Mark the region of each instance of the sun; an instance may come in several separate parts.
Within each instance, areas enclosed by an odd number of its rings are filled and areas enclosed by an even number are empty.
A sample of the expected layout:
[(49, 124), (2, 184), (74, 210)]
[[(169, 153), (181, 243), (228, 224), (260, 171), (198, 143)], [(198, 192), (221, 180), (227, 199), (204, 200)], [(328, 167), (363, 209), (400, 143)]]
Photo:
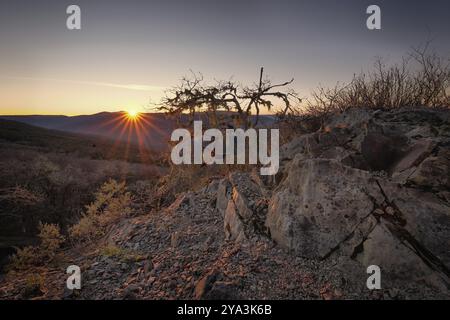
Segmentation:
[(126, 115), (128, 119), (133, 120), (137, 120), (139, 118), (139, 114), (140, 114), (138, 111), (134, 110), (128, 110), (127, 112), (126, 110)]

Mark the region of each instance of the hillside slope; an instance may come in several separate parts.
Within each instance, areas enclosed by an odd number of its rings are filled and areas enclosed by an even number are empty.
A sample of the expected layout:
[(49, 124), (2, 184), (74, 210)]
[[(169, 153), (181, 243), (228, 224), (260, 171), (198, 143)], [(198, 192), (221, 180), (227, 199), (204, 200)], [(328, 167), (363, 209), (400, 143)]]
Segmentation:
[(77, 134), (45, 129), (18, 122), (0, 119), (0, 269), (6, 256), (14, 251), (12, 247), (28, 245), (35, 242), (36, 228), (40, 221), (56, 223), (64, 227), (76, 221), (84, 208), (91, 200), (92, 194), (99, 185), (110, 178), (129, 181), (157, 179), (165, 170), (158, 163), (154, 154), (133, 144), (110, 140), (106, 138)]
[[(53, 116), (37, 115), (15, 116), (0, 116), (0, 119), (15, 121), (48, 129), (90, 135), (101, 136), (123, 142), (131, 142), (134, 144), (140, 144), (148, 150), (157, 153), (163, 151), (167, 151), (169, 147), (168, 141), (173, 130), (180, 126), (175, 119), (164, 114), (160, 113), (140, 113), (140, 120), (135, 123), (128, 121), (124, 112), (101, 112), (101, 113), (90, 115), (70, 116)], [(275, 117), (268, 115), (261, 115), (259, 121), (260, 125), (267, 126), (275, 123)], [(189, 124), (189, 115), (181, 115), (179, 121), (183, 124)], [(205, 114), (197, 114), (196, 119), (207, 121)]]
[[(186, 190), (169, 206), (142, 216), (123, 220), (113, 226), (101, 240), (84, 247), (76, 247), (65, 252), (65, 260), (57, 265), (27, 271), (41, 274), (45, 282), (44, 289), (35, 297), (55, 299), (230, 299), (412, 299), (449, 299), (450, 187), (450, 112), (446, 110), (418, 109), (402, 109), (391, 111), (352, 110), (334, 117), (318, 132), (297, 136), (281, 149), (282, 167), (276, 177), (260, 177), (256, 172), (231, 172), (227, 177), (215, 179), (198, 191)], [(0, 285), (0, 297), (11, 299), (24, 297), (25, 275), (16, 273), (6, 277)], [(76, 292), (66, 291), (64, 265), (77, 264), (82, 268), (83, 288)], [(381, 290), (369, 290), (366, 285), (369, 265), (378, 265), (381, 270)]]

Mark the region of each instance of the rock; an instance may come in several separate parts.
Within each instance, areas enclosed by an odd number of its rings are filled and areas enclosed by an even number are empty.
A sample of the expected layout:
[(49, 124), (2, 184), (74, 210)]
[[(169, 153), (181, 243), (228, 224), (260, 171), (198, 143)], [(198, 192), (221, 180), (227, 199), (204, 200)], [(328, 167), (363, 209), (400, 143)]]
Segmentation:
[(312, 160), (303, 160), (295, 158), (290, 168), (287, 179), (281, 184), (270, 203), (266, 223), (272, 237), (277, 243), (293, 251), (302, 256), (312, 258), (322, 258), (328, 255), (337, 246), (348, 237), (351, 232), (371, 213), (374, 208), (373, 198), (378, 197), (381, 203), (381, 197), (377, 192), (377, 188), (369, 173), (344, 166), (335, 160), (316, 159)]
[(355, 258), (364, 266), (375, 265), (380, 266), (382, 274), (382, 286), (385, 288), (394, 288), (400, 286), (404, 286), (403, 282), (405, 278), (412, 282), (425, 281), (429, 285), (440, 289), (441, 290), (446, 290), (446, 286), (443, 278), (426, 264), (420, 257), (416, 255), (413, 248), (406, 243), (399, 240), (389, 229), (388, 225), (383, 223), (376, 226), (362, 245), (361, 251)]
[(153, 264), (151, 260), (149, 259), (145, 262), (144, 267), (144, 273), (147, 274), (153, 270)]
[(216, 281), (212, 286), (212, 287), (207, 294), (203, 296), (203, 299), (208, 300), (239, 300), (240, 298), (236, 291), (237, 291), (235, 286), (231, 283), (219, 281)]
[(303, 135), (295, 138), (280, 147), (280, 162), (288, 160), (292, 160), (296, 155), (303, 154), (307, 154), (309, 149), (310, 141), (314, 143), (314, 134), (306, 134), (308, 135)]
[(216, 180), (211, 181), (205, 189), (204, 191), (205, 193), (216, 194), (218, 192), (218, 188), (220, 184), (220, 180), (219, 182), (216, 178)]
[(123, 292), (123, 299), (126, 300), (138, 300), (138, 294), (139, 290), (140, 290), (138, 286), (134, 285), (129, 285), (128, 288), (127, 286)]
[(450, 188), (450, 151), (441, 149), (437, 156), (429, 157), (424, 160), (413, 173), (409, 175), (408, 181), (416, 185), (424, 187), (440, 188)]
[(178, 210), (184, 205), (189, 206), (193, 206), (194, 204), (193, 200), (193, 196), (192, 192), (188, 192), (178, 196), (176, 199), (167, 209), (170, 212), (174, 212)]
[(65, 300), (69, 300), (76, 299), (80, 297), (80, 290), (71, 290), (66, 287), (68, 286), (64, 286), (64, 289), (62, 299)]
[(390, 206), (389, 206), (385, 208), (385, 212), (390, 215), (393, 216), (395, 213), (394, 209)]
[[(87, 270), (81, 296), (60, 288), (62, 274), (59, 266), (47, 265), (45, 290), (29, 294), (30, 298), (103, 299), (238, 299), (242, 297), (254, 299), (449, 299), (450, 191), (449, 178), (450, 150), (450, 112), (436, 109), (421, 110), (407, 109), (374, 111), (360, 109), (347, 111), (324, 120), (317, 132), (297, 136), (282, 148), (282, 160), (278, 174), (270, 180), (252, 172), (233, 172), (224, 179), (218, 176), (202, 189), (185, 193), (162, 204), (166, 209), (154, 210), (152, 214), (121, 219), (111, 227), (101, 244), (116, 245), (142, 256), (143, 260), (122, 265), (123, 259), (102, 256), (92, 257), (93, 251), (67, 249), (68, 257), (78, 255), (75, 262)], [(0, 297), (7, 299), (21, 298), (27, 275), (19, 272), (0, 280)], [(381, 268), (381, 290), (370, 291), (366, 286), (367, 267), (374, 264)], [(204, 273), (212, 267), (222, 271)]]
[(231, 197), (228, 202), (224, 217), (224, 230), (227, 239), (239, 242), (247, 238), (247, 235), (263, 232), (264, 228), (264, 222), (266, 213), (260, 208), (256, 208), (256, 202), (263, 198), (264, 192), (259, 185), (252, 180), (249, 174), (237, 172), (230, 175), (231, 193)]
[(239, 211), (239, 216), (243, 218), (245, 220), (252, 218), (253, 214), (253, 212), (251, 208), (251, 200), (248, 199), (239, 188), (233, 188), (231, 201), (233, 202), (237, 211), (238, 213)]
[(205, 298), (206, 294), (210, 291), (214, 283), (217, 279), (219, 277), (219, 273), (213, 271), (205, 276), (197, 283), (195, 287), (194, 294), (195, 299), (201, 299)]
[(239, 215), (238, 214), (236, 206), (234, 201), (230, 200), (226, 209), (224, 219), (224, 228), (225, 236), (227, 240), (233, 240), (239, 242), (246, 238), (244, 231), (244, 224)]
[(231, 186), (228, 180), (229, 179), (221, 179), (219, 183), (217, 189), (217, 194), (216, 207), (222, 214), (222, 216), (224, 216), (226, 208), (227, 208), (229, 199), (230, 199), (231, 195)]
[(221, 281), (219, 279), (223, 276), (217, 272), (212, 272), (200, 280), (195, 287), (194, 294), (195, 299), (202, 300), (235, 300), (240, 298), (236, 292), (236, 287), (232, 283)]
[(180, 243), (180, 234), (177, 232), (173, 232), (171, 235), (171, 244), (172, 248), (177, 248)]
[(361, 145), (361, 152), (365, 161), (371, 169), (376, 171), (385, 170), (389, 170), (396, 162), (403, 153), (402, 149), (405, 144), (406, 137), (399, 136), (389, 136), (384, 134), (372, 132), (366, 135)]
[[(401, 187), (387, 182), (380, 182), (383, 191), (386, 195), (389, 202), (395, 205), (404, 222), (402, 226), (402, 237), (406, 240), (411, 242), (411, 246), (422, 256), (428, 256), (431, 264), (438, 263), (442, 263), (446, 269), (450, 269), (450, 253), (448, 249), (450, 244), (450, 205), (444, 202), (431, 193), (425, 192), (414, 189)], [(437, 269), (444, 267), (436, 265)]]
[(436, 144), (430, 139), (421, 139), (412, 146), (401, 159), (396, 163), (392, 169), (392, 172), (401, 172), (412, 167), (416, 166), (426, 158), (431, 152)]
[(370, 120), (374, 117), (374, 111), (369, 109), (361, 108), (354, 108), (333, 116), (327, 121), (326, 126), (332, 128), (337, 127), (346, 128), (357, 127), (359, 128), (365, 126), (368, 122)]

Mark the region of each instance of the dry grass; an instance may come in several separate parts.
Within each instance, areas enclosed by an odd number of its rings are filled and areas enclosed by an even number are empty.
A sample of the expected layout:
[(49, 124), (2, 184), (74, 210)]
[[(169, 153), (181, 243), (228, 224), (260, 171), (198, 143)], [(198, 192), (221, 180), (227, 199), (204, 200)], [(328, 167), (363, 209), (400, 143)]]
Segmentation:
[(134, 251), (126, 249), (111, 245), (105, 247), (101, 250), (101, 254), (106, 257), (115, 258), (116, 258), (122, 262), (135, 262), (144, 260), (145, 258), (144, 256)]

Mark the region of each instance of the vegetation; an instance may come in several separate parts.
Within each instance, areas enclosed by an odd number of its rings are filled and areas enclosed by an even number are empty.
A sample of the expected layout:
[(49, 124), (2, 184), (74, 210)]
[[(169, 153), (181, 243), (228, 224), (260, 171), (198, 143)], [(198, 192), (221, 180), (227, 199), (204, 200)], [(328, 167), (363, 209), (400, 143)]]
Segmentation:
[(317, 130), (325, 118), (334, 113), (344, 111), (350, 108), (363, 108), (388, 110), (403, 107), (450, 107), (450, 59), (442, 57), (429, 49), (430, 43), (426, 44), (413, 49), (403, 60), (401, 64), (388, 65), (381, 59), (377, 59), (373, 70), (367, 73), (363, 72), (354, 76), (350, 83), (328, 88), (320, 87), (312, 93), (312, 99), (306, 99), (302, 106), (291, 110), (287, 116), (280, 114), (288, 126), (288, 130)]
[(131, 194), (126, 189), (125, 182), (119, 183), (111, 178), (110, 180), (103, 184), (96, 194), (95, 201), (86, 207), (86, 211), (85, 212), (77, 224), (73, 225), (69, 230), (70, 237), (74, 240), (91, 240), (104, 234), (105, 229), (120, 218), (125, 216), (129, 216), (132, 212), (131, 204), (132, 202)]
[(44, 291), (45, 285), (45, 281), (44, 277), (38, 274), (31, 274), (26, 277), (25, 287), (24, 287), (22, 295), (26, 298), (32, 298), (36, 296), (41, 296)]
[(113, 257), (118, 259), (123, 262), (133, 262), (140, 261), (145, 259), (145, 257), (138, 253), (131, 250), (127, 250), (116, 246), (110, 246), (112, 245), (104, 247), (101, 252), (103, 256), (109, 257)]
[[(80, 218), (86, 213), (84, 208), (87, 204), (96, 202), (96, 191), (111, 178), (118, 182), (126, 180), (131, 192), (140, 192), (141, 196), (130, 206), (135, 214), (149, 212), (149, 207), (143, 197), (145, 193), (151, 195), (150, 189), (143, 190), (142, 186), (155, 186), (162, 172), (156, 165), (144, 163), (137, 163), (134, 155), (138, 155), (137, 147), (129, 146), (130, 159), (125, 162), (124, 144), (86, 136), (76, 135), (43, 129), (12, 121), (0, 120), (0, 146), (2, 153), (0, 160), (0, 268), (9, 262), (20, 269), (43, 263), (47, 254), (37, 253), (41, 251), (50, 253), (58, 250), (49, 242), (42, 241), (41, 232), (48, 232), (50, 236), (53, 230), (46, 228), (41, 230), (40, 221), (47, 225), (57, 225), (60, 229), (60, 233), (70, 240), (68, 229), (75, 224), (79, 224), (81, 229), (85, 230), (97, 223), (104, 225), (109, 222), (103, 220), (112, 219), (115, 205), (118, 211), (122, 205), (118, 200), (108, 204), (109, 211), (105, 216), (97, 217), (94, 222), (87, 218), (79, 222)], [(115, 153), (110, 151), (113, 147), (117, 148)], [(16, 253), (12, 260), (7, 257)], [(94, 233), (102, 234), (103, 230), (99, 230)], [(123, 155), (118, 155), (123, 150)]]
[(12, 270), (22, 270), (34, 265), (40, 265), (46, 262), (52, 261), (55, 257), (57, 251), (66, 239), (61, 235), (59, 226), (53, 224), (39, 223), (39, 236), (40, 244), (37, 246), (29, 246), (17, 249), (17, 253), (12, 258), (9, 267)]
[[(231, 80), (225, 81), (219, 81), (214, 85), (205, 84), (204, 79), (202, 75), (193, 73), (191, 77), (184, 77), (179, 85), (166, 92), (166, 96), (162, 101), (158, 109), (176, 115), (186, 112), (193, 116), (198, 112), (205, 112), (209, 117), (211, 127), (221, 127), (230, 125), (226, 120), (227, 112), (231, 112), (237, 115), (233, 125), (236, 127), (247, 127), (257, 123), (261, 109), (265, 108), (270, 111), (274, 106), (274, 99), (282, 102), (283, 106), (280, 112), (284, 114), (293, 109), (293, 105), (301, 101), (301, 100), (296, 92), (288, 87), (295, 80), (292, 79), (283, 83), (275, 84), (268, 78), (263, 78), (263, 69), (261, 67), (259, 81), (252, 86), (243, 86)], [(252, 112), (256, 112), (256, 120), (254, 124), (250, 120), (250, 116)]]

